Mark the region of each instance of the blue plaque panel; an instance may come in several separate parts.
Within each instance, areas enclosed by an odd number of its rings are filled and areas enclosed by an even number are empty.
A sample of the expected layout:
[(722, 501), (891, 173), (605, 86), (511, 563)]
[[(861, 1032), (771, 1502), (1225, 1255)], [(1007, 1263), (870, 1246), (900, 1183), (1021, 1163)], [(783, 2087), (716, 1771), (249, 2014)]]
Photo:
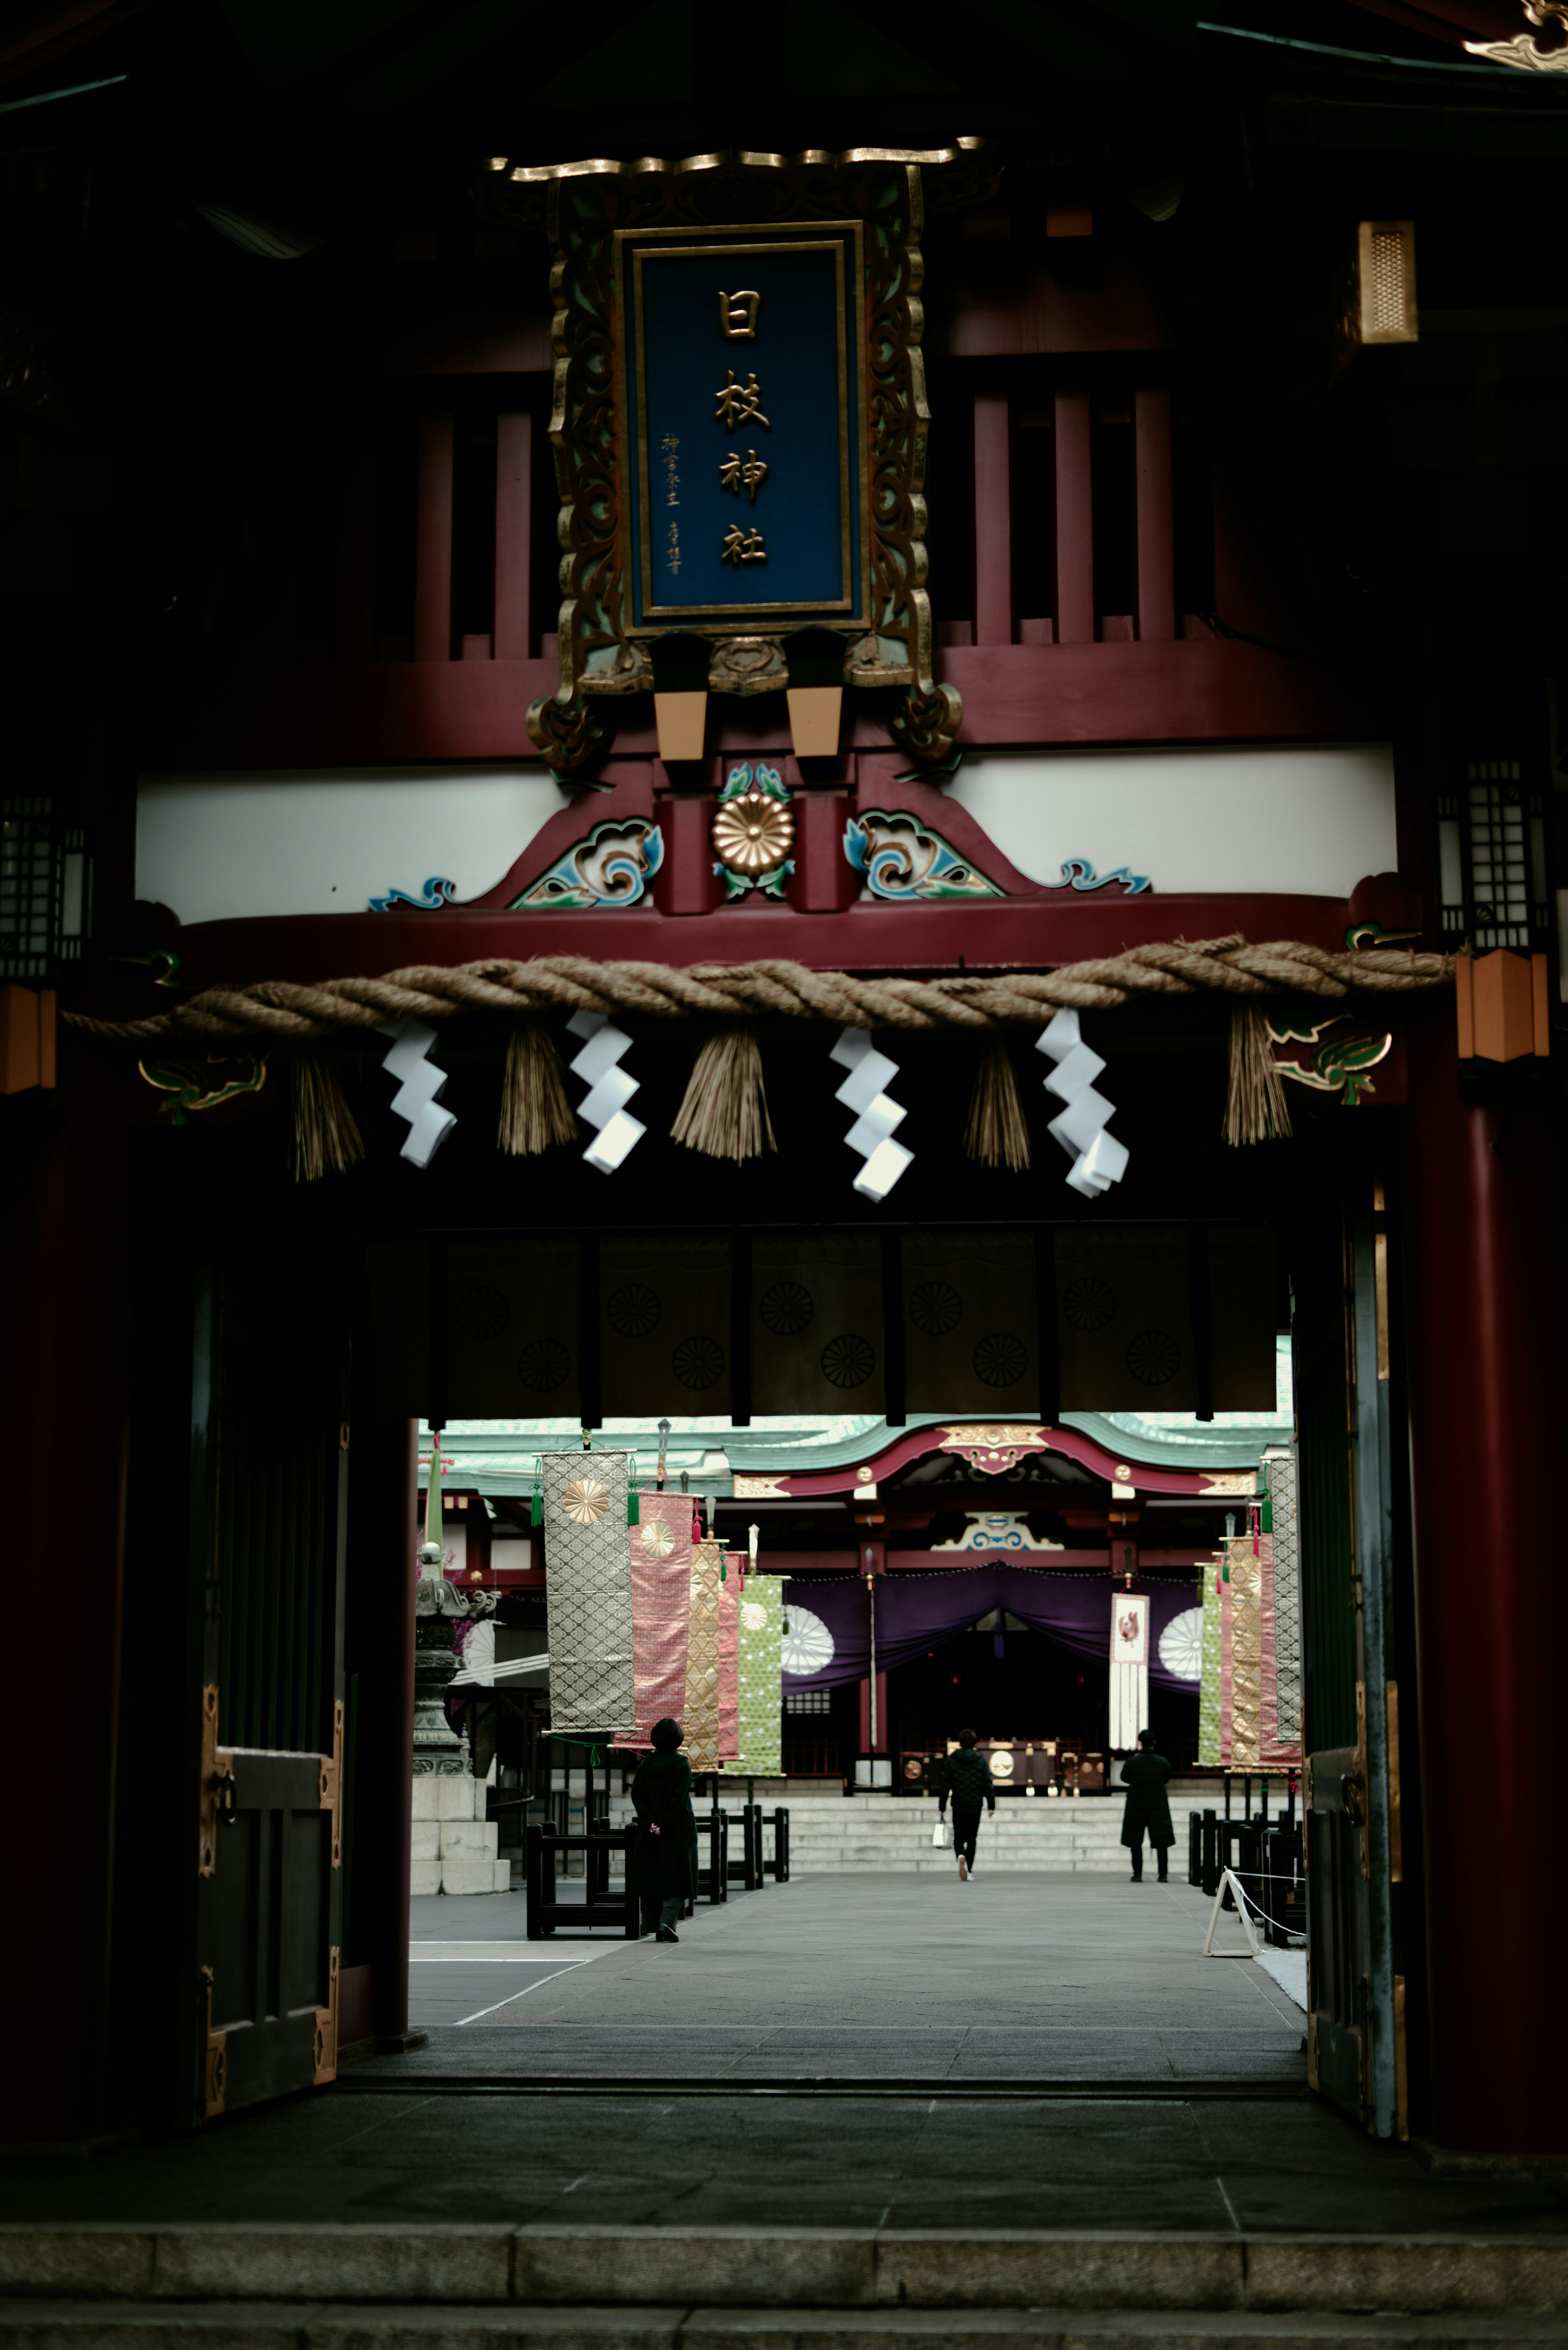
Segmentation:
[(620, 439), (633, 630), (783, 630), (822, 620), (863, 625), (868, 609), (864, 286), (859, 224), (830, 224), (819, 229), (622, 232), (616, 234)]

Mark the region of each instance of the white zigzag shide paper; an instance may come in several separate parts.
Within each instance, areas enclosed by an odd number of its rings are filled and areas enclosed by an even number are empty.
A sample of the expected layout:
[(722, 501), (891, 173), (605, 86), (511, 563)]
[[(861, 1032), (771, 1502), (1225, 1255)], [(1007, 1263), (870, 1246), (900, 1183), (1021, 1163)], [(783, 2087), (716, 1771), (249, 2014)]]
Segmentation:
[(1124, 1176), (1130, 1159), (1127, 1147), (1106, 1130), (1115, 1106), (1095, 1087), (1106, 1064), (1082, 1039), (1077, 1012), (1065, 1007), (1059, 1010), (1036, 1041), (1036, 1048), (1054, 1063), (1044, 1084), (1066, 1105), (1050, 1123), (1048, 1130), (1075, 1162), (1064, 1180), (1085, 1196), (1094, 1199)]
[(436, 1040), (436, 1030), (425, 1021), (416, 1019), (383, 1025), (379, 1031), (394, 1040), (383, 1061), (383, 1067), (400, 1081), (391, 1104), (392, 1111), (410, 1122), (410, 1131), (400, 1154), (421, 1168), (426, 1167), (457, 1120), (453, 1114), (440, 1106), (436, 1098), (447, 1081), (447, 1074), (427, 1059), (428, 1049)]
[(898, 1064), (873, 1047), (868, 1032), (846, 1026), (829, 1056), (849, 1073), (836, 1090), (836, 1098), (857, 1115), (844, 1140), (863, 1156), (864, 1163), (853, 1184), (857, 1191), (875, 1200), (885, 1198), (912, 1161), (913, 1153), (891, 1138), (908, 1112), (889, 1097), (885, 1087), (898, 1074)]
[(597, 1129), (596, 1138), (583, 1153), (586, 1163), (607, 1174), (617, 1170), (647, 1129), (624, 1108), (639, 1084), (618, 1065), (632, 1040), (601, 1014), (579, 1011), (567, 1023), (568, 1032), (586, 1041), (568, 1066), (590, 1088), (577, 1108), (578, 1117)]

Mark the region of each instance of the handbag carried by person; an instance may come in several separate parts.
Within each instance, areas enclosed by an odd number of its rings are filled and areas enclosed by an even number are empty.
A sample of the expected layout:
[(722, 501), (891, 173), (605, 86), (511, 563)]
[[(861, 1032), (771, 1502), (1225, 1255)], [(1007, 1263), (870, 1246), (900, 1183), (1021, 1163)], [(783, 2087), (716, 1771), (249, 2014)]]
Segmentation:
[(949, 1825), (944, 1818), (939, 1818), (933, 1826), (931, 1840), (932, 1847), (938, 1849), (948, 1849), (950, 1836)]

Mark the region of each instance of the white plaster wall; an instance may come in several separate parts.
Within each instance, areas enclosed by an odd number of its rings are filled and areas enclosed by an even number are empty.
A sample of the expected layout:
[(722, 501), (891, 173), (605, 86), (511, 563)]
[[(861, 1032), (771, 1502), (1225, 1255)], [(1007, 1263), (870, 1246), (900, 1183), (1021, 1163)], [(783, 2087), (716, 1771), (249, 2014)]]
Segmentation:
[(427, 878), (441, 876), (453, 882), (460, 899), (493, 888), (566, 798), (543, 764), (454, 768), (426, 766), (309, 772), (282, 771), (144, 776), (139, 781), (136, 895), (169, 905), (184, 923), (251, 916), (359, 911), (394, 887), (418, 896)]
[(945, 795), (964, 807), (1022, 872), (1039, 884), (1058, 885), (1065, 860), (1083, 858), (1103, 874), (1123, 866), (1148, 878), (1156, 892), (1289, 892), (1345, 898), (1359, 879), (1397, 867), (1394, 773), (1388, 746), (1185, 749), (967, 756)]

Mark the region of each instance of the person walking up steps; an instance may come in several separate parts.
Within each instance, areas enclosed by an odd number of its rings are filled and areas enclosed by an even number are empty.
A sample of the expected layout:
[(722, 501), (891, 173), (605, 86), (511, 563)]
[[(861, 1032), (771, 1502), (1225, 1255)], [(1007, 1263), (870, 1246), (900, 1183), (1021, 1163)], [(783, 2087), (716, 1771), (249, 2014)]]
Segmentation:
[(946, 1782), (939, 1800), (939, 1818), (942, 1815), (950, 1798), (952, 1804), (954, 1844), (957, 1852), (961, 1882), (967, 1882), (974, 1868), (976, 1844), (982, 1804), (995, 1815), (995, 1791), (989, 1765), (976, 1751), (977, 1734), (972, 1729), (961, 1730), (958, 1750), (946, 1757)]
[(1123, 1763), (1123, 1779), (1127, 1794), (1120, 1842), (1129, 1849), (1133, 1882), (1142, 1882), (1142, 1846), (1145, 1832), (1157, 1858), (1158, 1882), (1168, 1882), (1168, 1854), (1174, 1838), (1166, 1788), (1172, 1773), (1168, 1762), (1155, 1751), (1153, 1732), (1146, 1729), (1138, 1733), (1138, 1751)]

